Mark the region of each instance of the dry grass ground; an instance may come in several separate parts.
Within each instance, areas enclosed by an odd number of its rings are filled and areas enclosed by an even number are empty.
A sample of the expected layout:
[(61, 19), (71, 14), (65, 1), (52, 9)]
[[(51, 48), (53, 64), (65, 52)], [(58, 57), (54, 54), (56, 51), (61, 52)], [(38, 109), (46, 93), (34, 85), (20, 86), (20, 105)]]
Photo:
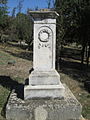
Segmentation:
[[(32, 53), (31, 51), (27, 51), (19, 47), (15, 47), (11, 45), (0, 45), (0, 112), (1, 110), (0, 120), (4, 120), (3, 116), (5, 115), (4, 108), (5, 110), (5, 105), (7, 101), (8, 95), (9, 97), (10, 92), (12, 89), (16, 89), (16, 86), (20, 86), (24, 84), (25, 80), (29, 75), (29, 71), (32, 67)], [(89, 68), (86, 72), (85, 68), (84, 70), (80, 69), (80, 64), (79, 59), (75, 60), (74, 58), (74, 54), (72, 53), (71, 55), (71, 53), (67, 56), (64, 56), (68, 54), (64, 52), (64, 53), (60, 66), (60, 71), (59, 71), (61, 75), (61, 81), (64, 83), (66, 83), (78, 100), (79, 100), (83, 107), (83, 111), (82, 112), (83, 116), (89, 120), (90, 120), (90, 94), (84, 89), (83, 82), (89, 75), (90, 74), (89, 71), (90, 70)], [(73, 52), (72, 51), (71, 48), (70, 47), (69, 52)], [(68, 57), (68, 56), (72, 56), (72, 58)], [(78, 56), (77, 58), (79, 58)]]

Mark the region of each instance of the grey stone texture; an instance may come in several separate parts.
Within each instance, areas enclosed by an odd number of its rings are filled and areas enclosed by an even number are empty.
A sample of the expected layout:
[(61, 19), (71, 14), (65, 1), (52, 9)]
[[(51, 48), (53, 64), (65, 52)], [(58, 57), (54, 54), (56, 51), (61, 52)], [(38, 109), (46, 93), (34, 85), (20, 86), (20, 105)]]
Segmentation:
[(59, 85), (60, 83), (60, 77), (59, 73), (55, 70), (52, 70), (48, 71), (34, 71), (30, 74), (29, 79), (29, 84), (33, 86), (34, 84), (34, 86), (37, 85)]
[(81, 118), (81, 114), (82, 108), (80, 104), (72, 93), (66, 85), (64, 85), (65, 89), (65, 93), (63, 98), (55, 98), (57, 99), (49, 98), (40, 99), (36, 98), (29, 100), (23, 100), (19, 98), (17, 98), (17, 94), (14, 91), (12, 92), (8, 101), (8, 103), (6, 107), (6, 119), (9, 120), (80, 120)]
[(25, 101), (27, 99), (31, 99), (36, 97), (43, 98), (48, 97), (52, 97), (54, 98), (61, 97), (59, 98), (63, 97), (65, 89), (64, 88), (61, 82), (60, 81), (60, 76), (56, 70), (51, 70), (53, 71), (33, 71), (30, 76), (29, 79), (29, 85), (25, 86), (24, 89), (24, 97)]

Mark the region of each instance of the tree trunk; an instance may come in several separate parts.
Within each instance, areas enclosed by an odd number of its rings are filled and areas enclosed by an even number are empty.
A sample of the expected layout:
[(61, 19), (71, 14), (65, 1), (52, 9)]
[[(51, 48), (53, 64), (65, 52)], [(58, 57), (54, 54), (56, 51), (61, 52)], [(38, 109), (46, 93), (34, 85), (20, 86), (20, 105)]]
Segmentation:
[(86, 62), (87, 60), (87, 68), (89, 64), (89, 63), (90, 51), (90, 45), (89, 45), (87, 57)]
[(82, 47), (81, 58), (81, 63), (83, 66), (84, 61), (84, 57), (85, 49), (85, 43)]
[(59, 56), (60, 58), (59, 53), (59, 49), (57, 49), (57, 53), (56, 60), (57, 58), (56, 62), (56, 66), (57, 70), (59, 70), (59, 66), (60, 68), (59, 63)]
[[(88, 53), (88, 46), (86, 44), (85, 51), (85, 58), (87, 59)], [(86, 61), (87, 61), (87, 60), (86, 60)]]

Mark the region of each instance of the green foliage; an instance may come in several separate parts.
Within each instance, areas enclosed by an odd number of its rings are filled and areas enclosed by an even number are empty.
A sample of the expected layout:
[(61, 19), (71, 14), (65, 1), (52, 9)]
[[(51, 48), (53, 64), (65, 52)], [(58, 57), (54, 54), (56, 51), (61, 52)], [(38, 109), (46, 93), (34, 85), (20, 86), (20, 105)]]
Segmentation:
[(3, 4), (7, 4), (7, 0), (0, 0), (0, 5)]
[[(75, 38), (79, 38), (80, 34), (82, 37), (85, 36), (85, 31), (86, 31), (85, 27), (89, 27), (90, 23), (90, 4), (87, 4), (86, 0), (84, 3), (82, 0), (78, 2), (77, 0), (65, 0), (61, 2), (60, 0), (56, 0), (56, 9), (58, 13), (59, 11), (60, 17), (58, 19), (58, 28), (60, 32), (61, 33), (57, 33), (61, 35), (61, 39), (64, 39), (66, 43), (67, 42), (71, 42), (70, 43), (75, 41), (77, 42)], [(82, 28), (82, 26), (84, 28), (84, 32)]]
[(83, 117), (88, 118), (90, 118), (90, 103), (89, 105), (90, 101), (90, 97), (89, 93), (87, 94), (88, 93), (84, 93), (79, 96), (80, 97), (79, 100), (83, 106), (82, 109), (82, 113)]
[(77, 24), (75, 20), (77, 13), (76, 14), (76, 9), (77, 5), (75, 1), (69, 0), (65, 0), (61, 2), (59, 0), (56, 5), (56, 9), (57, 11), (60, 15), (58, 19), (58, 24), (57, 25), (58, 27), (57, 28), (58, 32), (57, 37), (61, 39), (60, 40), (61, 44), (64, 44), (70, 42), (71, 43), (72, 42), (72, 38), (73, 38), (75, 33), (74, 32), (77, 26)]
[(10, 92), (9, 90), (4, 88), (1, 86), (0, 87), (0, 108), (3, 107), (7, 100), (7, 98)]
[(0, 3), (0, 26), (3, 26), (3, 23), (4, 25), (6, 21), (5, 20), (7, 17), (7, 12), (8, 14), (7, 10), (7, 6), (6, 3), (7, 5), (7, 0), (1, 0)]
[[(76, 42), (77, 44), (81, 44), (82, 46), (82, 61), (81, 59), (82, 63), (84, 58), (85, 47), (89, 46), (89, 49), (90, 47), (90, 39), (89, 41), (90, 35), (90, 3), (89, 1), (77, 0), (63, 0), (59, 1), (61, 0), (56, 0), (56, 10), (60, 15), (57, 22), (57, 47), (61, 45), (61, 46), (65, 44)], [(88, 52), (87, 59), (87, 64), (89, 60), (90, 50), (90, 49), (86, 52)]]
[(20, 40), (25, 40), (25, 42), (29, 43), (31, 41), (32, 31), (32, 24), (28, 15), (22, 13), (18, 13), (16, 17), (16, 29), (18, 37)]
[[(9, 16), (7, 15), (8, 11), (7, 12), (8, 9), (7, 4), (7, 0), (1, 0), (0, 3), (0, 42), (3, 42), (4, 39), (1, 39), (5, 37), (2, 36), (6, 36), (2, 34), (6, 34), (7, 36), (8, 28), (10, 23), (9, 20)], [(6, 37), (4, 38), (6, 39)], [(6, 41), (7, 40), (5, 40), (5, 41)]]
[(5, 53), (5, 52), (0, 51), (0, 65), (7, 65), (9, 61), (13, 60), (10, 55), (6, 54)]
[[(12, 13), (12, 17), (7, 15), (8, 11), (7, 11), (8, 9), (7, 4), (8, 0), (1, 0), (0, 3), (0, 42), (7, 42), (8, 40), (13, 41), (13, 40), (15, 41), (19, 41), (17, 40), (21, 41), (23, 40), (29, 44), (31, 43), (32, 39), (32, 24), (30, 20), (29, 15), (21, 13), (21, 6), (22, 8), (21, 3), (24, 1), (22, 0), (20, 1), (18, 7), (16, 8), (17, 7), (13, 8)], [(17, 8), (19, 9), (19, 12), (16, 16), (15, 12)]]

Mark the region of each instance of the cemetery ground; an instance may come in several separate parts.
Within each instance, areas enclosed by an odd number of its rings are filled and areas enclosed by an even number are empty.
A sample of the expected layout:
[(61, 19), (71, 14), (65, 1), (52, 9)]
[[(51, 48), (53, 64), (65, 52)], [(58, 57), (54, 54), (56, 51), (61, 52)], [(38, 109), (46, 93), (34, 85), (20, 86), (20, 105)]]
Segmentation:
[[(0, 47), (0, 114), (0, 120), (4, 120), (5, 112), (5, 107), (8, 98), (12, 89), (15, 89), (15, 92), (17, 92), (19, 88), (21, 92), (24, 89), (22, 89), (24, 85), (25, 81), (28, 77), (29, 76), (29, 72), (32, 68), (32, 51), (25, 50), (24, 48), (20, 48), (20, 47), (16, 45), (11, 43), (7, 44), (1, 44)], [(61, 77), (61, 81), (67, 85), (79, 101), (82, 104), (83, 108), (82, 114), (86, 119), (90, 120), (90, 91), (86, 90), (84, 86), (84, 82), (87, 80), (90, 80), (90, 65), (87, 69), (86, 65), (83, 65), (83, 67), (81, 67), (80, 60), (80, 54), (81, 50), (79, 48), (72, 46), (65, 46), (65, 48), (62, 54), (62, 58), (60, 64), (60, 69), (58, 72), (60, 73)]]

